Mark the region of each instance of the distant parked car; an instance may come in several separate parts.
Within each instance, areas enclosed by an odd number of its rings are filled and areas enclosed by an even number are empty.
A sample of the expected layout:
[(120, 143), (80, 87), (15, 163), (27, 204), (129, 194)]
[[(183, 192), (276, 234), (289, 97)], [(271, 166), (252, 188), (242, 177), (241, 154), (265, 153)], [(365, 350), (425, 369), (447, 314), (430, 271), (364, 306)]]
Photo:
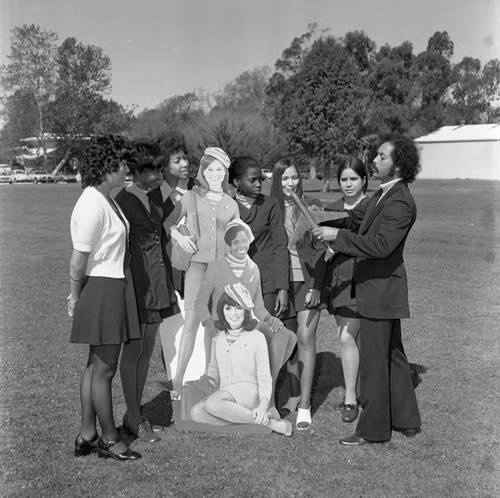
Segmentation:
[(10, 179), (10, 183), (27, 183), (32, 182), (32, 178), (29, 177), (24, 170), (19, 169), (15, 169), (11, 172)]
[(262, 175), (265, 180), (271, 180), (273, 175), (271, 170), (267, 169), (262, 169)]
[(55, 183), (76, 183), (77, 181), (77, 177), (72, 173), (61, 173), (57, 175), (56, 175), (54, 179)]
[(5, 183), (3, 184), (7, 184), (11, 183), (11, 175), (6, 173), (0, 173), (0, 184)]
[(29, 176), (30, 176), (35, 183), (54, 183), (54, 176), (51, 174), (41, 170), (35, 170), (37, 171), (32, 171)]

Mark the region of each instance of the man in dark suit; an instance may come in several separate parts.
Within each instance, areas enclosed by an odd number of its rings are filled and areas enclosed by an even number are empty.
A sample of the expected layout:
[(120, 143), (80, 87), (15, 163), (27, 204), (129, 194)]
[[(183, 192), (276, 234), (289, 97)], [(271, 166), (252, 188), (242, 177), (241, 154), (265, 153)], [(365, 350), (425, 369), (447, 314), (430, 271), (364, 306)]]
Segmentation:
[(334, 250), (356, 258), (354, 276), (356, 301), (361, 318), (360, 377), (360, 402), (363, 409), (354, 435), (339, 440), (340, 444), (351, 446), (391, 440), (391, 430), (397, 430), (409, 437), (416, 435), (420, 430), (420, 417), (409, 366), (401, 339), (401, 318), (409, 318), (407, 279), (403, 259), (403, 252), (406, 239), (416, 219), (416, 205), (407, 185), (415, 179), (420, 167), (418, 152), (414, 142), (406, 137), (396, 136), (388, 139), (380, 146), (372, 167), (372, 176), (381, 181), (380, 189), (371, 199), (358, 233), (329, 227), (321, 227), (313, 232), (321, 240), (332, 241)]

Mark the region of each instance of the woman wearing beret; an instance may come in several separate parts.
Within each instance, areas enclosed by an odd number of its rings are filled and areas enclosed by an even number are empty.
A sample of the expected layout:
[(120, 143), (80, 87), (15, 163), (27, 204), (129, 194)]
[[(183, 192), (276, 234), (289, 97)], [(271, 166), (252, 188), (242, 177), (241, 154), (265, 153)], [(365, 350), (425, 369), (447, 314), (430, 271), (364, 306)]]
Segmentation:
[[(223, 256), (225, 251), (224, 233), (227, 225), (230, 221), (239, 217), (238, 207), (235, 201), (227, 194), (229, 158), (223, 150), (217, 147), (208, 147), (201, 159), (197, 179), (199, 186), (185, 193), (166, 221), (171, 236), (183, 250), (193, 255), (185, 274), (184, 293), (185, 322), (181, 337), (176, 374), (172, 381), (173, 397), (179, 397), (185, 372), (193, 351), (197, 332), (200, 322), (195, 309), (195, 301), (209, 262)], [(186, 216), (190, 235), (182, 235), (176, 225)], [(211, 338), (210, 334), (205, 334), (205, 349), (210, 350)]]

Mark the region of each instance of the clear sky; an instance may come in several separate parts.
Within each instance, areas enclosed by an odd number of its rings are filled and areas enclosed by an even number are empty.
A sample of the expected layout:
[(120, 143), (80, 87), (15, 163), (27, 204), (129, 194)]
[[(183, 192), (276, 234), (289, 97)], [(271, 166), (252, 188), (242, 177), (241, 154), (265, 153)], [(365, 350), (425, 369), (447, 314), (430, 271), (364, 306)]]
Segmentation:
[(484, 63), (493, 58), (500, 58), (500, 0), (0, 0), (0, 64), (8, 62), (10, 30), (15, 26), (32, 23), (57, 33), (61, 42), (70, 35), (83, 43), (100, 46), (111, 59), (113, 76), (111, 97), (124, 106), (135, 105), (137, 110), (154, 107), (166, 98), (190, 92), (201, 86), (214, 92), (243, 72), (264, 65), (272, 66), (295, 37), (307, 31), (308, 23), (317, 22), (320, 29), (329, 29), (330, 34), (340, 37), (353, 30), (363, 30), (380, 46), (387, 43), (393, 46), (407, 40), (413, 43), (415, 54), (425, 50), (428, 38), (436, 31), (447, 31), (455, 45), (455, 63), (465, 56), (477, 57)]

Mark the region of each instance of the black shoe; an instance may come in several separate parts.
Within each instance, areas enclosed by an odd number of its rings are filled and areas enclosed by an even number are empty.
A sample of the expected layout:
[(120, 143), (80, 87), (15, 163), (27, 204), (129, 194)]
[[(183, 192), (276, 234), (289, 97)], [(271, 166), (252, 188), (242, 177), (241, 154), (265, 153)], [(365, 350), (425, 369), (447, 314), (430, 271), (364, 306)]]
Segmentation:
[(341, 418), (343, 422), (346, 422), (351, 423), (357, 418), (358, 412), (358, 405), (356, 404), (346, 404), (344, 403), (342, 408), (341, 409)]
[(98, 436), (97, 434), (89, 441), (85, 440), (81, 435), (78, 435), (75, 441), (75, 449), (74, 453), (75, 457), (86, 456), (95, 451), (97, 447)]
[(105, 458), (107, 459), (112, 458), (119, 461), (136, 460), (143, 458), (141, 454), (128, 448), (124, 452), (120, 453), (114, 453), (108, 450), (122, 440), (118, 436), (115, 440), (111, 440), (106, 443), (105, 444), (101, 436), (98, 440), (97, 449), (99, 458)]
[(403, 435), (408, 438), (410, 438), (414, 437), (421, 432), (421, 431), (420, 427), (412, 428), (405, 428), (407, 429), (393, 427), (393, 430), (399, 432)]
[(123, 426), (128, 432), (132, 434), (140, 440), (147, 443), (153, 443), (161, 441), (161, 437), (153, 429), (148, 421), (143, 416), (143, 421), (136, 427), (132, 427), (128, 422), (128, 416), (126, 412), (123, 417)]
[(285, 407), (281, 407), (279, 410), (279, 413), (281, 418), (285, 418), (291, 414), (291, 410), (289, 408)]
[(370, 442), (362, 438), (356, 434), (353, 434), (353, 435), (339, 439), (339, 443), (342, 445), (349, 446), (357, 446), (366, 445), (370, 443)]

